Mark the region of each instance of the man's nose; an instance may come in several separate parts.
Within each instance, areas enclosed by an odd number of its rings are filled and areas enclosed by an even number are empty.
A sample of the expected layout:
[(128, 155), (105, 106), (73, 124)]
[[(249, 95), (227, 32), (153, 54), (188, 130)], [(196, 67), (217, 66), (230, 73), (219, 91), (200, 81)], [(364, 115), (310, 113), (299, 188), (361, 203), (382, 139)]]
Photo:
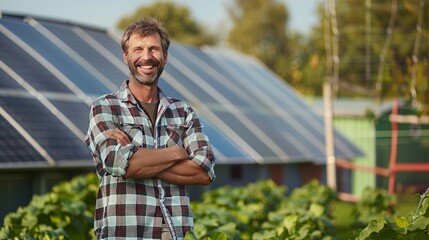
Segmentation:
[(151, 52), (147, 49), (146, 49), (142, 51), (141, 54), (140, 58), (144, 60), (148, 60), (152, 58), (152, 56)]

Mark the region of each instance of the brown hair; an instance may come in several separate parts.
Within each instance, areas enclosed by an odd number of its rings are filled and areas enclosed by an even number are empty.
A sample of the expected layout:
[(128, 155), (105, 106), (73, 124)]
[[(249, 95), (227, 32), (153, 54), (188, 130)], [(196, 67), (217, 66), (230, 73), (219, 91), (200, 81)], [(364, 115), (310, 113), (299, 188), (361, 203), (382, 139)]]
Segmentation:
[(170, 43), (169, 35), (160, 22), (156, 19), (152, 17), (142, 17), (141, 19), (129, 25), (125, 31), (122, 38), (121, 43), (122, 51), (127, 53), (128, 47), (128, 43), (131, 35), (136, 34), (142, 37), (149, 36), (156, 33), (160, 34), (161, 40), (162, 49), (165, 55), (168, 50)]

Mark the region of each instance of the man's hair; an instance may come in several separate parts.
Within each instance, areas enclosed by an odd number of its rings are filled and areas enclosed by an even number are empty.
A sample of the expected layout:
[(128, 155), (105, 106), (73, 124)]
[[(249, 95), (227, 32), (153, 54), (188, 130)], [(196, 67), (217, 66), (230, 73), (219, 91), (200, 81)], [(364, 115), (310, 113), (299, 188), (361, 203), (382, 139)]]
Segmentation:
[(122, 38), (121, 43), (121, 47), (123, 52), (127, 52), (129, 47), (128, 43), (131, 35), (136, 34), (141, 37), (145, 37), (156, 33), (160, 34), (162, 49), (165, 55), (168, 50), (170, 43), (169, 35), (160, 22), (156, 19), (152, 17), (142, 17), (141, 19), (129, 25), (125, 31)]

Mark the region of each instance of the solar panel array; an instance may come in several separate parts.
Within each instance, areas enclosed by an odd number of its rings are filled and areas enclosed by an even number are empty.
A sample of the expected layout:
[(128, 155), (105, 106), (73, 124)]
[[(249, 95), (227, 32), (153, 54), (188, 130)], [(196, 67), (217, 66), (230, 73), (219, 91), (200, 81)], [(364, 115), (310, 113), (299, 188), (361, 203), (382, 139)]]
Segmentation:
[[(57, 165), (66, 166), (93, 166), (89, 152), (83, 141), (87, 129), (89, 108), (93, 100), (100, 95), (116, 91), (122, 82), (128, 78), (128, 67), (123, 63), (118, 37), (104, 30), (55, 21), (4, 14), (0, 20), (0, 125), (2, 130), (0, 134), (0, 167), (24, 167)], [(323, 118), (315, 112), (286, 84), (257, 60), (229, 49), (209, 47), (197, 48), (172, 42), (168, 62), (159, 85), (167, 95), (187, 101), (198, 113), (217, 154), (217, 162), (221, 164), (313, 162), (317, 164), (325, 164), (325, 151)], [(350, 159), (361, 154), (360, 150), (336, 132), (335, 152), (338, 158)]]

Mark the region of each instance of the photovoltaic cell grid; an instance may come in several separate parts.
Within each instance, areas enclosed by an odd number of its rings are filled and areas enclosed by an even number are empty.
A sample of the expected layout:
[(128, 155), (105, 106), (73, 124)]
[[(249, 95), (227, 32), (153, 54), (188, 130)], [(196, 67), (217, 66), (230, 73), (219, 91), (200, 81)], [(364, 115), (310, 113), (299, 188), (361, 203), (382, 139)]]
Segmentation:
[(4, 117), (0, 115), (0, 164), (4, 164), (8, 165), (15, 164), (42, 163), (46, 164), (45, 159), (35, 149), (30, 147), (26, 139), (7, 121)]
[(75, 160), (80, 160), (88, 158), (89, 151), (84, 143), (68, 130), (65, 125), (58, 120), (47, 108), (41, 105), (41, 103), (30, 97), (15, 97), (10, 96), (6, 97), (0, 97), (0, 103), (6, 112), (10, 114), (13, 118), (17, 122), (43, 147), (44, 147), (51, 156), (58, 161)]
[(39, 91), (57, 92), (66, 93), (72, 93), (65, 85), (58, 81), (56, 82), (51, 80), (56, 78), (52, 73), (48, 72), (41, 64), (15, 43), (4, 35), (2, 32), (0, 35), (0, 59), (10, 68), (17, 73), (24, 79), (30, 82), (35, 89)]
[[(122, 82), (128, 78), (128, 68), (123, 61), (119, 42), (104, 31), (60, 22), (35, 19), (4, 15), (0, 20), (0, 59), (8, 67), (0, 68), (0, 106), (27, 132), (34, 138), (53, 159), (59, 163), (69, 161), (87, 162), (88, 167), (93, 163), (81, 136), (87, 131), (89, 107), (88, 103), (78, 97), (77, 92), (92, 99), (100, 95), (117, 90)], [(172, 42), (169, 52), (169, 61), (160, 82), (160, 86), (166, 94), (189, 102), (197, 112), (217, 153), (220, 164), (307, 162), (324, 163), (324, 136), (323, 119), (309, 108), (287, 85), (258, 62), (253, 59), (230, 50), (211, 48), (200, 49)], [(336, 153), (343, 158), (348, 159), (363, 154), (337, 132), (336, 145)], [(29, 147), (19, 159), (0, 158), (0, 163), (11, 162), (43, 162), (43, 157), (35, 150)], [(33, 96), (23, 96), (22, 92), (26, 92), (11, 75), (11, 71), (16, 73), (33, 88), (41, 93), (49, 104)], [(19, 133), (8, 126), (12, 131), (3, 133), (1, 137), (12, 136), (22, 143), (26, 141)], [(9, 154), (6, 150), (7, 143), (6, 139), (0, 139), (0, 156)], [(69, 124), (51, 112), (52, 108), (68, 119)], [(7, 89), (19, 89), (21, 94), (6, 94)], [(0, 118), (2, 126), (11, 125), (6, 119)], [(29, 159), (34, 154), (34, 160)]]

